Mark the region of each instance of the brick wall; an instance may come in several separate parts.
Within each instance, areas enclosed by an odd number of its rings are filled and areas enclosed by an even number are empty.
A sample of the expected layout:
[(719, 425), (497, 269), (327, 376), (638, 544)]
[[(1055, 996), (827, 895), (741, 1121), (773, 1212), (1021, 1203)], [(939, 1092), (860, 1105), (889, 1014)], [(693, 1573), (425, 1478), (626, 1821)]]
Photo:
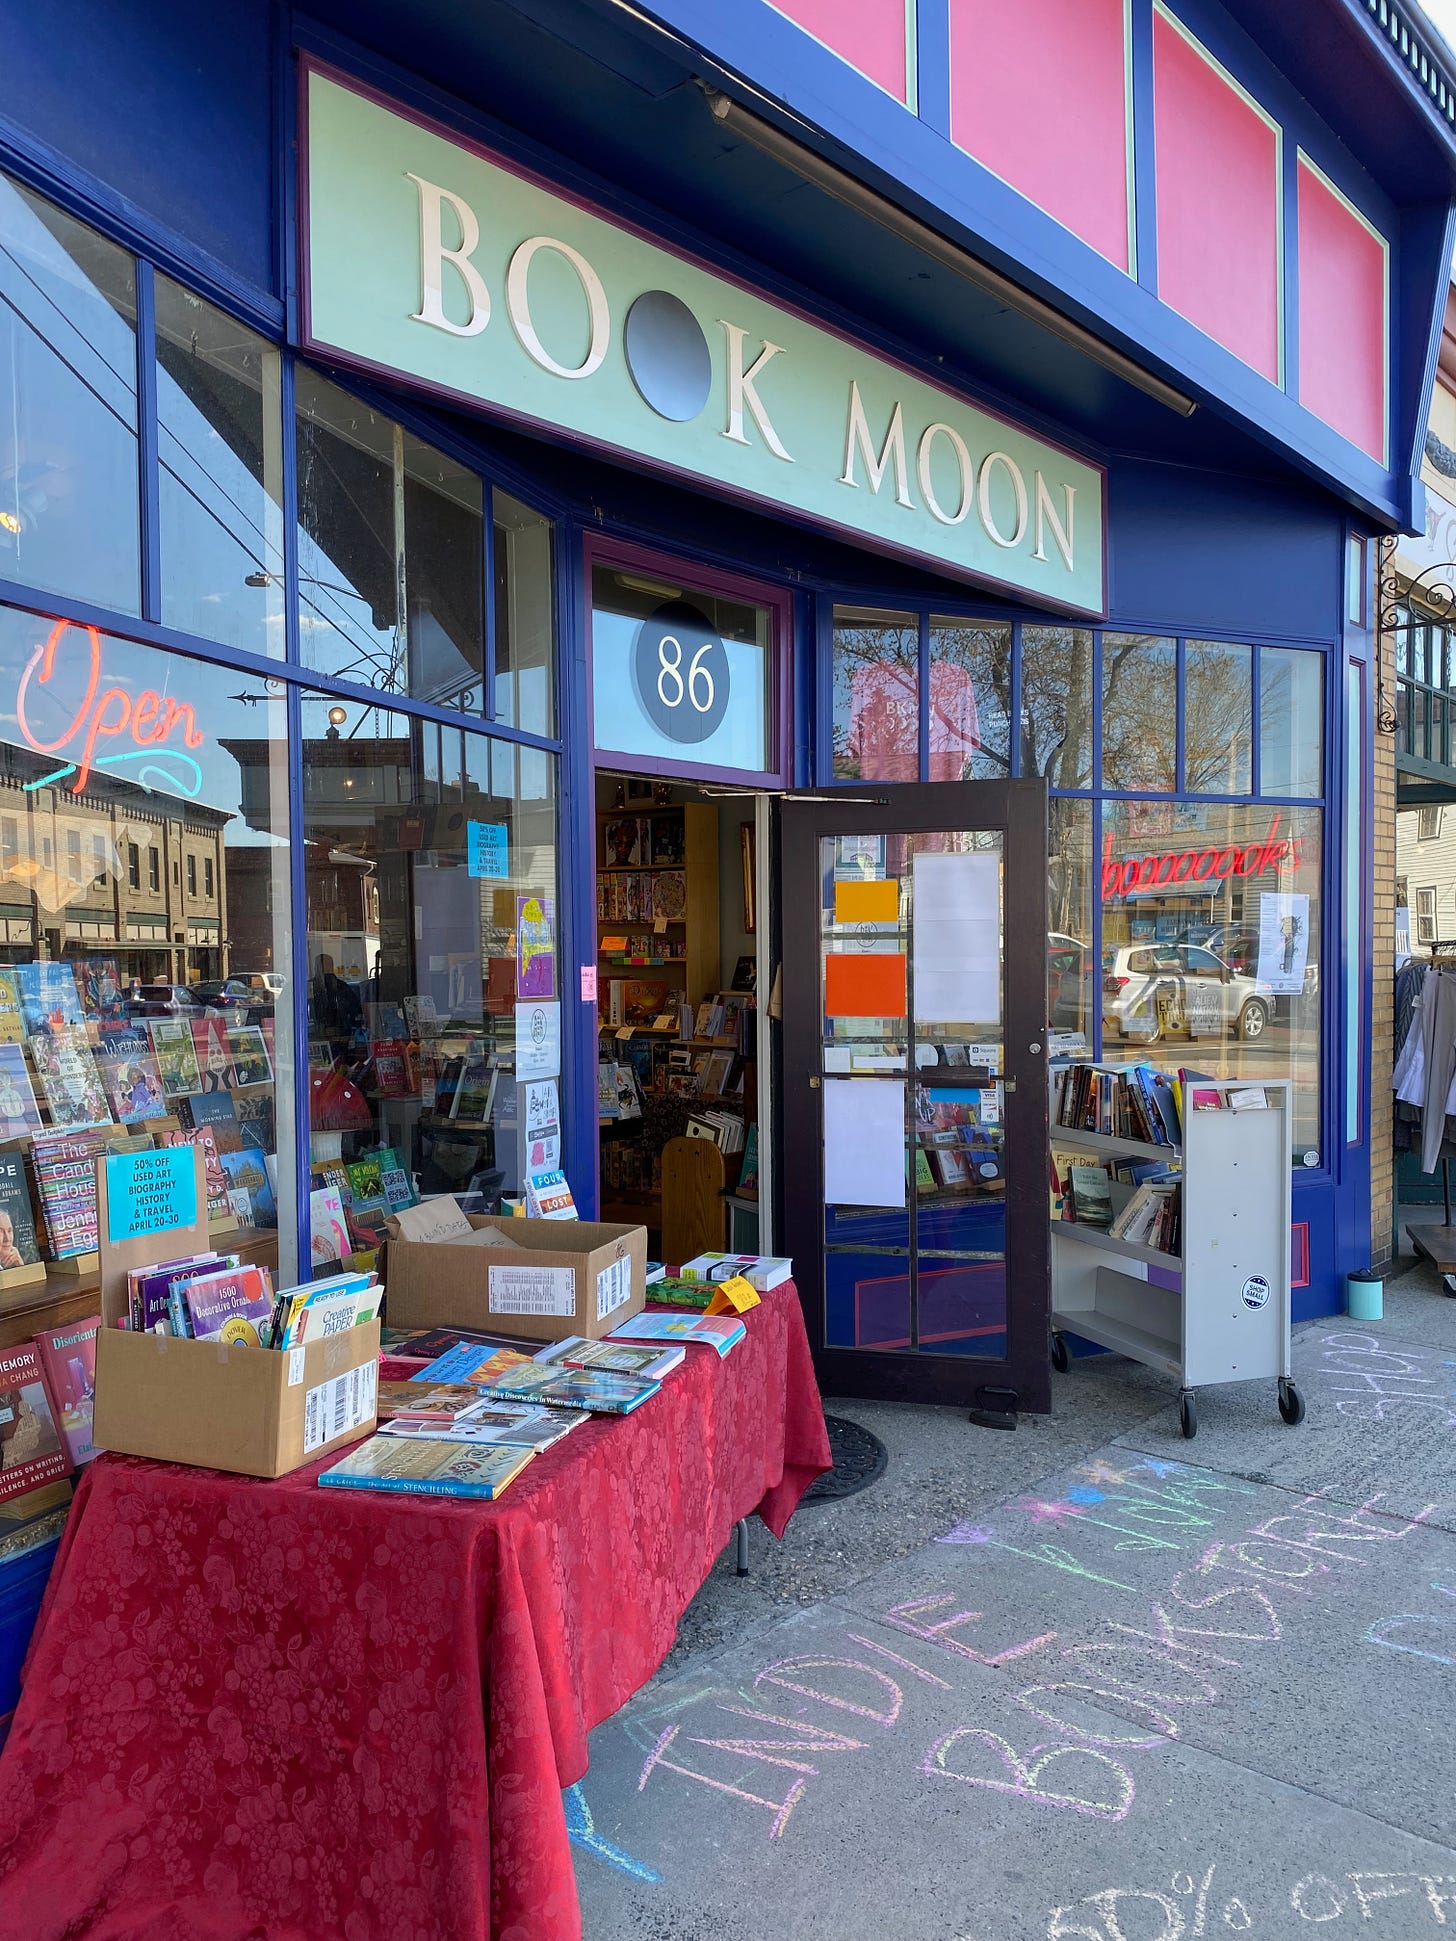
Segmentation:
[[(1373, 956), (1374, 970), (1370, 1070), (1371, 1205), (1372, 1263), (1379, 1265), (1390, 1259), (1393, 1250), (1395, 1217), (1391, 1074), (1393, 1059), (1394, 1006), (1391, 970), (1395, 957), (1396, 797), (1395, 737), (1376, 726), (1374, 736), (1373, 891)], [(1382, 626), (1377, 641), (1385, 706), (1394, 708), (1395, 686), (1394, 638), (1390, 630)], [(1386, 574), (1383, 570), (1377, 583), (1377, 614), (1386, 603), (1380, 591)]]

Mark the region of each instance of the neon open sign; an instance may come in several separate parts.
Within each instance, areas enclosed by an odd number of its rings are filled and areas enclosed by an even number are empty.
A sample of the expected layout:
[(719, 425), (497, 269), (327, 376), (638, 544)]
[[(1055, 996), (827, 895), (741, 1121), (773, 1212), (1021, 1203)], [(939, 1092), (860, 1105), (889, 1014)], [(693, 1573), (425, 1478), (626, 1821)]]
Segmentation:
[(1281, 815), (1275, 814), (1264, 838), (1248, 843), (1152, 853), (1116, 862), (1111, 856), (1112, 836), (1105, 837), (1101, 879), (1101, 897), (1106, 900), (1176, 888), (1209, 894), (1230, 878), (1248, 878), (1287, 864), (1297, 869), (1302, 863), (1303, 840), (1277, 838)]
[[(102, 640), (97, 628), (59, 620), (32, 654), (20, 679), (16, 699), (16, 720), (24, 741), (39, 754), (62, 757), (60, 766), (24, 786), (29, 790), (67, 781), (70, 794), (83, 793), (94, 769), (121, 771), (144, 787), (160, 787), (195, 799), (202, 785), (202, 767), (186, 750), (202, 746), (206, 738), (197, 725), (192, 705), (145, 689), (133, 697), (124, 687), (104, 681)], [(86, 658), (59, 651), (71, 634), (86, 644)], [(84, 671), (84, 690), (74, 707), (70, 700), (78, 668)], [(32, 711), (45, 719), (40, 731), (31, 718)]]

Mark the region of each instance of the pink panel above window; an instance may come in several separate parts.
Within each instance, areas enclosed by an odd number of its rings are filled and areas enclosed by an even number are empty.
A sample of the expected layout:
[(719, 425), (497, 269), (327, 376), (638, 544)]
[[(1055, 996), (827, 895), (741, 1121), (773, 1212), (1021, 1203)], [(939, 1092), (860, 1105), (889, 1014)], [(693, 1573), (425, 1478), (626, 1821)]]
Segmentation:
[(1273, 383), (1280, 381), (1280, 147), (1278, 131), (1159, 9), (1154, 12), (1154, 114), (1159, 297)]
[(907, 102), (907, 9), (914, 0), (770, 0), (776, 8), (896, 98)]
[(1003, 0), (950, 0), (951, 132), (957, 145), (1123, 270), (1130, 269), (1125, 0), (1020, 0), (1009, 8)]
[(1380, 464), (1385, 462), (1387, 343), (1386, 300), (1387, 259), (1382, 242), (1301, 156), (1298, 169), (1299, 401)]

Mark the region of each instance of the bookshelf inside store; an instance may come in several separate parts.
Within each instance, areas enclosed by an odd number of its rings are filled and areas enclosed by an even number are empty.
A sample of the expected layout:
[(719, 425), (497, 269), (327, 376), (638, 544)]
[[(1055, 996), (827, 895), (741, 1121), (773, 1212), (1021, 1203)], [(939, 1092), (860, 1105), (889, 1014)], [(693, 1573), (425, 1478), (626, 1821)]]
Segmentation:
[[(713, 799), (687, 785), (603, 772), (597, 778), (598, 1101), (601, 1218), (644, 1224), (654, 1247), (660, 1245), (664, 1222), (664, 1148), (677, 1137), (710, 1139), (723, 1154), (725, 1191), (752, 1200), (757, 1192), (757, 952), (744, 861), (752, 853), (753, 797)], [(724, 1246), (716, 1207), (707, 1245)]]

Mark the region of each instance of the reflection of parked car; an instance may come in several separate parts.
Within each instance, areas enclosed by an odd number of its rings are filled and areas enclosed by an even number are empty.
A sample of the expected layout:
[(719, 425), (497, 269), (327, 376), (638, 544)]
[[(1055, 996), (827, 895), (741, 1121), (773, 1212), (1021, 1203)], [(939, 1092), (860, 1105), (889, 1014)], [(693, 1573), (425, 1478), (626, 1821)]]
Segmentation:
[(193, 994), (206, 1006), (238, 1015), (241, 1021), (252, 1023), (273, 1014), (276, 998), (284, 983), (278, 973), (237, 973), (225, 980), (210, 980), (191, 986)]
[(1047, 985), (1048, 1003), (1047, 1018), (1050, 1028), (1071, 1031), (1088, 1030), (1091, 1019), (1091, 953), (1088, 945), (1072, 937), (1059, 933), (1049, 933), (1047, 952)]
[(125, 1001), (130, 1016), (170, 1016), (190, 1018), (201, 1015), (204, 1006), (189, 988), (171, 983), (148, 983), (138, 987)]
[(1249, 1043), (1261, 1038), (1273, 1014), (1273, 998), (1260, 991), (1255, 978), (1237, 972), (1212, 950), (1202, 945), (1162, 944), (1124, 947), (1104, 952), (1103, 1001), (1104, 1031), (1114, 1031), (1123, 1038), (1151, 1044), (1162, 1035), (1163, 1023), (1158, 1000), (1160, 996), (1192, 1036), (1232, 1030)]

